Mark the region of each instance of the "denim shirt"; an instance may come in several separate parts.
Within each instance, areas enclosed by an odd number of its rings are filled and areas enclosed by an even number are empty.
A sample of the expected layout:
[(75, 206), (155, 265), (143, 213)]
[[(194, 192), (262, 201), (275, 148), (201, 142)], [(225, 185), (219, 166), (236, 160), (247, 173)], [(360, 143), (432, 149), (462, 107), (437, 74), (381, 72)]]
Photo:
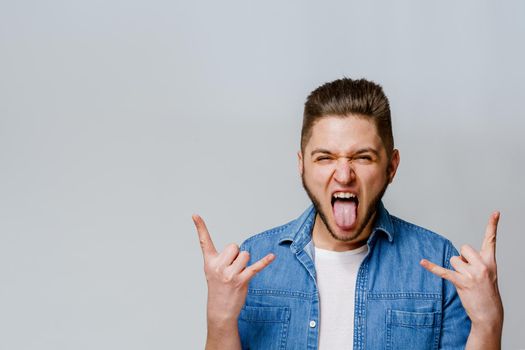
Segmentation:
[[(418, 264), (423, 257), (449, 269), (451, 256), (458, 254), (451, 242), (434, 233), (390, 215), (380, 202), (374, 227), (367, 242), (368, 252), (358, 271), (355, 294), (354, 333), (353, 349), (463, 349), (470, 330), (470, 321), (452, 284), (430, 273)], [(238, 320), (239, 332), (243, 349), (318, 349), (320, 300), (317, 286), (312, 231), (316, 215), (315, 209), (311, 206), (297, 219), (249, 238), (241, 245), (241, 249), (250, 252), (250, 264), (270, 253), (276, 254), (276, 260), (255, 276), (250, 282), (247, 297)]]

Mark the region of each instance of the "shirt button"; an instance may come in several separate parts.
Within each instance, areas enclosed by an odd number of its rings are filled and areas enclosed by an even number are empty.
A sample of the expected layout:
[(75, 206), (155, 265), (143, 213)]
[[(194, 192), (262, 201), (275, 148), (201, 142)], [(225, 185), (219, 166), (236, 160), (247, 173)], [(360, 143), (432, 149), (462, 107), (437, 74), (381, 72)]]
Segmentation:
[(313, 328), (316, 326), (316, 322), (313, 320), (311, 320), (309, 324), (310, 327)]

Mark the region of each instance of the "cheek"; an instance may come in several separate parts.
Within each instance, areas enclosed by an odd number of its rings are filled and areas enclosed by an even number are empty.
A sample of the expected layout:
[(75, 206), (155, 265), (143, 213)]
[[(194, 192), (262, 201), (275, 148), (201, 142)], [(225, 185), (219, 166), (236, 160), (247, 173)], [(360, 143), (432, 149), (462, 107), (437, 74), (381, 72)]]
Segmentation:
[(374, 193), (378, 192), (382, 190), (387, 180), (387, 176), (386, 172), (382, 171), (379, 169), (363, 169), (358, 175), (359, 181), (363, 191), (369, 193)]
[(312, 182), (318, 184), (328, 184), (330, 180), (332, 172), (334, 171), (329, 167), (315, 166), (310, 169), (310, 177)]
[(304, 178), (305, 182), (309, 187), (312, 192), (319, 194), (324, 191), (328, 188), (333, 171), (334, 170), (327, 166), (324, 167), (320, 166), (308, 166), (304, 168)]

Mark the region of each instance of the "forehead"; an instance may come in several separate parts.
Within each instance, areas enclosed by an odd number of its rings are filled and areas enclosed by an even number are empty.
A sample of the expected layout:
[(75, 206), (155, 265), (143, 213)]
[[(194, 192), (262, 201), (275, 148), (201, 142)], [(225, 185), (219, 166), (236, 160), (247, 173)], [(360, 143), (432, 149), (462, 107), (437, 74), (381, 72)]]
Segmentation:
[(375, 149), (379, 152), (383, 146), (375, 124), (370, 118), (350, 115), (352, 116), (327, 116), (320, 119), (313, 125), (311, 136), (305, 148), (310, 149), (321, 147), (328, 149), (335, 152), (350, 152), (357, 149), (366, 147)]

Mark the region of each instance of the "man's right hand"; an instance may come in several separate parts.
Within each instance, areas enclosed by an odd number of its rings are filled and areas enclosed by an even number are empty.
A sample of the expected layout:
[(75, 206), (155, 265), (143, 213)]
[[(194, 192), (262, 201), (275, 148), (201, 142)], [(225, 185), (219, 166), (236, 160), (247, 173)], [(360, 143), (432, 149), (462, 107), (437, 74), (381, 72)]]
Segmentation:
[(269, 265), (275, 258), (274, 254), (269, 254), (251, 265), (247, 266), (250, 257), (248, 252), (244, 251), (240, 252), (239, 246), (235, 244), (229, 244), (221, 253), (217, 252), (203, 219), (198, 215), (192, 215), (197, 230), (204, 259), (204, 270), (208, 287), (207, 313), (208, 333), (207, 349), (216, 348), (209, 343), (217, 344), (217, 340), (222, 342), (231, 334), (237, 334), (237, 320), (247, 295), (249, 281), (259, 272)]

